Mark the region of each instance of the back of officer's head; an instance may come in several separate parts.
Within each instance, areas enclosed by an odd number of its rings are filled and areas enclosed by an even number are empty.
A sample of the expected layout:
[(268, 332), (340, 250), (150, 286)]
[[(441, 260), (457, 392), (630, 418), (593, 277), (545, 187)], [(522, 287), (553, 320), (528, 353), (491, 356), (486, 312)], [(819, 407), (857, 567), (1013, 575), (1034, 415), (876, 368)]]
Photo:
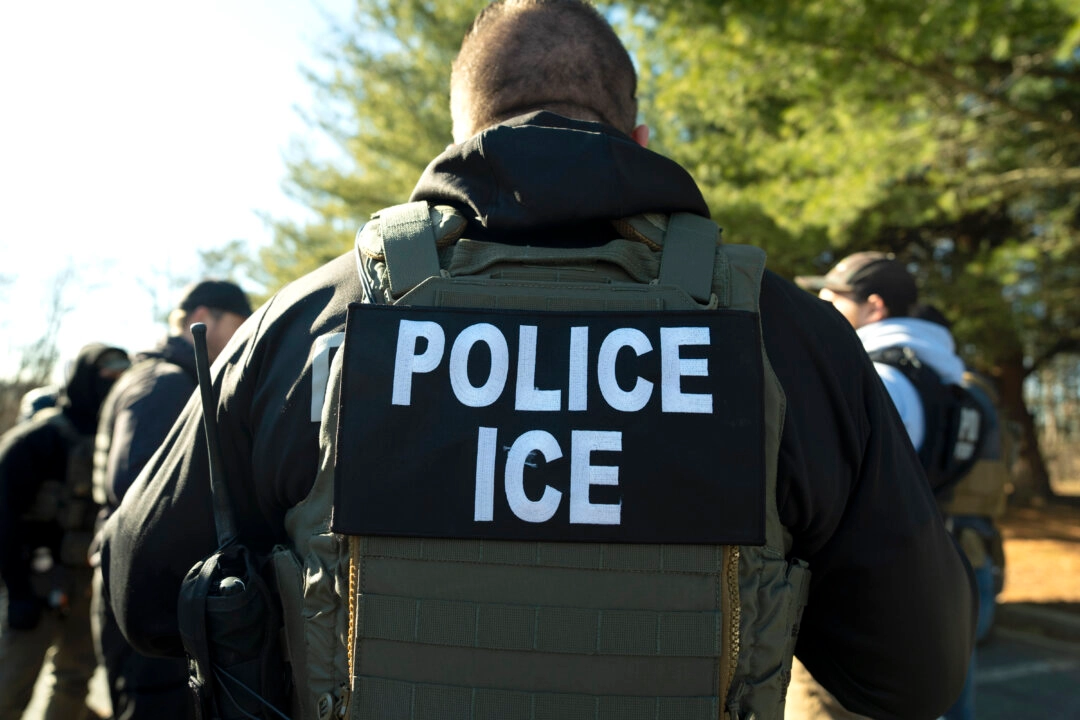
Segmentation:
[(578, 119), (604, 122), (629, 135), (636, 121), (636, 73), (626, 49), (602, 15), (593, 6), (581, 0), (497, 0), (480, 12), (465, 37), (451, 73), (451, 106), (454, 142), (461, 142), (486, 127), (530, 111), (547, 110)]

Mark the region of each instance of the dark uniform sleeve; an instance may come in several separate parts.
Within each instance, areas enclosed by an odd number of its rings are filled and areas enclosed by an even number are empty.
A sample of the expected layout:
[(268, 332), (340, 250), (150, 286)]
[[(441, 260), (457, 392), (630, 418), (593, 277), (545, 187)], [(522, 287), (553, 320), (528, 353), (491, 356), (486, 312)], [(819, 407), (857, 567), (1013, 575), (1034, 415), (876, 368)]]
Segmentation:
[[(342, 333), (348, 303), (362, 296), (353, 256), (349, 253), (282, 289), (239, 328), (212, 367), (222, 465), (221, 481), (228, 491), (239, 539), (257, 556), (270, 552), (277, 543), (288, 542), (284, 514), (309, 494), (319, 465), (319, 415), (313, 412), (316, 357), (329, 362), (317, 340)], [(102, 551), (102, 568), (109, 601), (122, 632), (137, 651), (153, 655), (180, 655), (183, 651), (177, 624), (177, 601), (181, 582), (192, 566), (217, 550), (207, 457), (199, 392), (194, 393), (161, 447), (145, 467), (105, 526)]]
[[(101, 562), (106, 596), (123, 634), (137, 651), (149, 655), (183, 655), (177, 622), (177, 602), (181, 580), (195, 563), (213, 553), (218, 547), (214, 521), (207, 448), (198, 392), (192, 395), (158, 451), (150, 459), (104, 527), (102, 535)], [(240, 534), (255, 548), (267, 537), (266, 525), (252, 486), (251, 447), (243, 380), (245, 352), (250, 341), (251, 327), (240, 328), (212, 370), (218, 402), (219, 443), (224, 462), (220, 481), (227, 487)]]
[(944, 526), (921, 466), (882, 384), (851, 327), (833, 308), (774, 276), (767, 276), (762, 295), (762, 320), (767, 352), (787, 396), (787, 406), (779, 466), (778, 491), (781, 519), (793, 534), (792, 554), (809, 562), (812, 575), (809, 601), (803, 616), (796, 653), (816, 679), (850, 710), (876, 718), (935, 718), (950, 706), (962, 688), (973, 645), (975, 613), (974, 577)]
[[(288, 542), (284, 520), (286, 511), (308, 495), (318, 467), (318, 416), (313, 419), (315, 339), (343, 331), (346, 304), (361, 294), (352, 256), (347, 255), (283, 289), (239, 328), (212, 367), (219, 443), (222, 465), (214, 480), (226, 488), (239, 538), (255, 556), (268, 554), (277, 543)], [(162, 444), (124, 496), (121, 505), (104, 526), (101, 560), (107, 598), (122, 632), (135, 649), (147, 655), (179, 655), (184, 653), (176, 619), (180, 584), (193, 565), (218, 550), (200, 394), (195, 391)]]
[(194, 563), (214, 550), (216, 544), (205, 452), (200, 448), (199, 405), (191, 402), (172, 429), (161, 449), (134, 482), (117, 511), (112, 514), (102, 530), (101, 563), (106, 598), (125, 637), (138, 652), (148, 655), (183, 655), (183, 648), (178, 635), (176, 606), (180, 581)]

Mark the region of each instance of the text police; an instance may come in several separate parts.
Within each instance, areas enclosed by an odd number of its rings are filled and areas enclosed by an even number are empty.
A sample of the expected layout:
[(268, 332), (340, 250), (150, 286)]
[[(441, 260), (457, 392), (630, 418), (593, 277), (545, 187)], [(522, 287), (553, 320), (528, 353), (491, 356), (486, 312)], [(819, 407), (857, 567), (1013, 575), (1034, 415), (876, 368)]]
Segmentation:
[[(570, 326), (565, 385), (561, 388), (541, 389), (536, 386), (538, 331), (537, 325), (517, 325), (517, 337), (509, 340), (501, 329), (486, 321), (470, 324), (451, 338), (437, 321), (399, 320), (393, 376), (392, 404), (407, 407), (413, 402), (413, 377), (436, 370), (444, 360), (449, 345), (449, 390), (461, 405), (474, 408), (492, 406), (508, 389), (511, 365), (510, 342), (516, 341), (516, 364), (513, 382), (513, 407), (516, 411), (557, 412), (585, 412), (596, 399), (589, 396), (590, 374), (605, 405), (621, 413), (639, 412), (659, 396), (660, 412), (710, 414), (714, 411), (712, 394), (683, 392), (683, 377), (708, 377), (707, 358), (682, 357), (682, 347), (709, 345), (710, 327), (661, 327), (655, 343), (643, 330), (620, 326), (593, 340), (588, 326)], [(591, 503), (590, 488), (595, 485), (618, 486), (619, 467), (590, 464), (593, 451), (621, 452), (622, 431), (573, 429), (570, 434), (570, 480), (569, 517), (572, 524), (619, 525), (621, 505)], [(510, 509), (521, 520), (540, 524), (554, 517), (564, 494), (547, 485), (538, 501), (529, 499), (524, 488), (524, 469), (538, 452), (548, 464), (564, 456), (559, 440), (546, 430), (534, 429), (521, 434), (511, 443), (505, 466), (503, 486)], [(477, 431), (474, 521), (492, 521), (498, 428), (480, 426)], [(620, 353), (627, 352), (639, 357), (654, 351), (658, 343), (660, 362), (659, 390), (652, 381), (637, 376), (630, 387), (621, 386), (615, 367)], [(486, 375), (478, 385), (469, 377), (470, 356), (482, 345), (490, 359)], [(600, 342), (595, 356), (589, 352), (590, 342)]]

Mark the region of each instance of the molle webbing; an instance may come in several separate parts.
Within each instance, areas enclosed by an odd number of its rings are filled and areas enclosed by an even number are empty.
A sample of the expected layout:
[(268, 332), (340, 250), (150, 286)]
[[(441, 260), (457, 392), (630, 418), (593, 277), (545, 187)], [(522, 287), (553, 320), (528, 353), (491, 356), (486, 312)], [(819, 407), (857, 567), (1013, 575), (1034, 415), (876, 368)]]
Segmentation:
[[(727, 575), (738, 566), (729, 549), (713, 546), (660, 546), (363, 538), (359, 542), (358, 636), (352, 653), (359, 672), (350, 710), (353, 718), (399, 717), (528, 718), (558, 717), (683, 718), (718, 718), (724, 623), (720, 607)], [(477, 676), (485, 679), (486, 687), (474, 690)]]

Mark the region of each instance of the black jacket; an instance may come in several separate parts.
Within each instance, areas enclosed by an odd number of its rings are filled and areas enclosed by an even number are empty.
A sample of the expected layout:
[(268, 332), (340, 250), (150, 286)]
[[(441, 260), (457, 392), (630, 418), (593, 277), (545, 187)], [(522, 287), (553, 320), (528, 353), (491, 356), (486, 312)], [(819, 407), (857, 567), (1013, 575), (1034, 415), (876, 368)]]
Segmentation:
[(183, 337), (172, 336), (165, 339), (153, 349), (136, 355), (134, 366), (116, 382), (102, 406), (97, 439), (97, 457), (95, 461), (95, 488), (99, 499), (111, 510), (117, 508), (127, 490), (165, 438), (197, 386), (193, 344)]
[[(814, 675), (850, 709), (880, 718), (933, 717), (949, 706), (961, 688), (972, 647), (974, 604), (970, 573), (944, 527), (918, 461), (883, 386), (850, 326), (833, 308), (769, 272), (763, 280), (760, 305), (765, 347), (788, 398), (777, 481), (780, 517), (795, 539), (792, 554), (808, 561), (814, 576), (796, 652)], [(506, 242), (533, 242), (554, 236), (578, 242), (604, 242), (608, 219), (649, 211), (685, 210), (707, 215), (707, 208), (689, 175), (673, 162), (641, 148), (616, 131), (543, 113), (490, 129), (435, 159), (422, 176), (411, 199), (453, 204), (475, 219), (468, 235)], [(343, 327), (347, 303), (362, 299), (353, 255), (344, 256), (284, 288), (239, 330), (215, 367), (222, 452), (242, 534), (251, 546), (264, 549), (286, 540), (283, 513), (308, 494), (317, 470), (320, 395), (328, 358), (319, 349)], [(107, 527), (106, 576), (117, 618), (132, 643), (144, 653), (181, 653), (175, 613), (178, 584), (191, 565), (215, 549), (204, 437), (197, 405), (189, 407), (140, 482), (147, 486), (123, 505)]]

